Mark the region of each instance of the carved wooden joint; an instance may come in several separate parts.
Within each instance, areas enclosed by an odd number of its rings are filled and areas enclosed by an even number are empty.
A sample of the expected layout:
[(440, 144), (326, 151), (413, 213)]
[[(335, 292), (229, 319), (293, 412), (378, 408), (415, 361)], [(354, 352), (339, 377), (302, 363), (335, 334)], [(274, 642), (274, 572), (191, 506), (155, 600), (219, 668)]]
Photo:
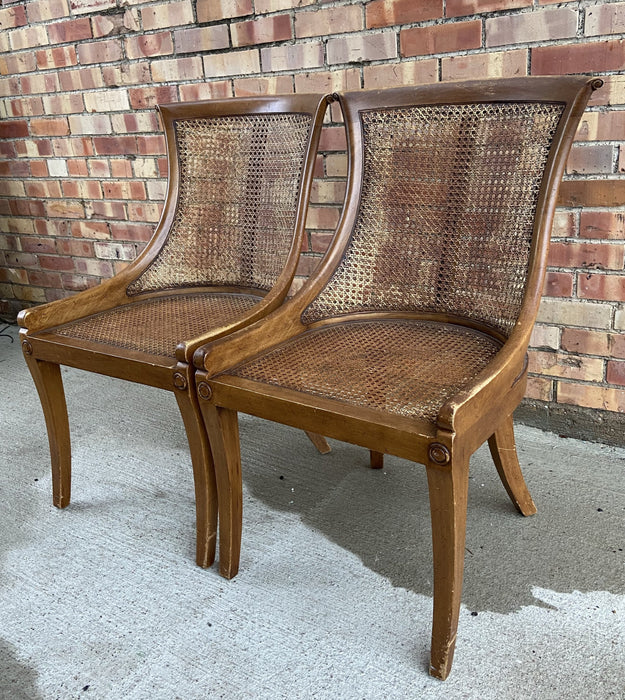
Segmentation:
[(433, 442), (435, 443), (430, 444), (428, 451), (428, 456), (431, 461), (438, 465), (447, 465), (451, 460), (451, 455), (447, 447), (439, 443)]
[(24, 354), (29, 356), (33, 354), (33, 349), (32, 345), (29, 340), (23, 340), (22, 343), (22, 349)]
[(173, 381), (174, 387), (180, 390), (186, 390), (188, 385), (186, 377), (180, 372), (175, 372), (173, 376)]
[(212, 390), (210, 386), (205, 382), (199, 382), (197, 389), (199, 397), (204, 400), (210, 400), (212, 394)]

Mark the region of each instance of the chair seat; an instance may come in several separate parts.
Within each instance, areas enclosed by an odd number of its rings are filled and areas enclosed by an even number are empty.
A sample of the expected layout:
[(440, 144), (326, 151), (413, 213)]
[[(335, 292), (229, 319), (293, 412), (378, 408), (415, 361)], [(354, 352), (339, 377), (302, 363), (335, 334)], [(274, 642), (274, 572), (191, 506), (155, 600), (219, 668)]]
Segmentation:
[(65, 324), (46, 332), (72, 339), (96, 343), (154, 355), (175, 358), (176, 345), (182, 340), (194, 338), (211, 329), (229, 323), (258, 303), (262, 298), (249, 294), (231, 293), (201, 292), (169, 295), (137, 301)]
[(340, 401), (351, 405), (368, 407), (411, 418), (419, 418), (434, 422), (441, 407), (484, 368), (501, 348), (501, 342), (477, 330), (454, 324), (423, 320), (385, 320), (344, 322), (310, 330), (262, 355), (227, 372), (231, 375), (254, 381)]

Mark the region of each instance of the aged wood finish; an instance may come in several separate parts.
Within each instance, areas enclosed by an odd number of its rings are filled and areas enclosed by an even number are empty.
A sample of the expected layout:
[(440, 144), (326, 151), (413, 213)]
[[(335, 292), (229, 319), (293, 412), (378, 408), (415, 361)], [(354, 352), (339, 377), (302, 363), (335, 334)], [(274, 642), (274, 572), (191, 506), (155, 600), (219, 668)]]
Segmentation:
[[(194, 474), (197, 530), (197, 563), (205, 568), (214, 561), (217, 529), (217, 493), (211, 452), (198, 402), (192, 358), (197, 348), (208, 341), (225, 336), (260, 319), (282, 303), (293, 279), (300, 251), (318, 141), (328, 98), (315, 95), (289, 95), (165, 105), (158, 107), (165, 130), (168, 158), (168, 188), (163, 213), (153, 236), (139, 257), (117, 276), (97, 287), (63, 300), (25, 310), (19, 316), (22, 347), (41, 400), (50, 443), (54, 504), (61, 509), (70, 503), (71, 462), (68, 417), (59, 365), (67, 365), (164, 389), (175, 393), (188, 438)], [(277, 200), (284, 209), (278, 222), (263, 214), (269, 200)], [(320, 450), (329, 449), (322, 436), (311, 435)], [(204, 304), (206, 321), (196, 319), (196, 310)], [(254, 257), (262, 246), (271, 250), (263, 259)], [(217, 246), (213, 268), (210, 264), (210, 245)], [(247, 225), (250, 230), (238, 231), (237, 215)], [(238, 185), (240, 197), (235, 202), (229, 189)], [(261, 282), (255, 278), (266, 264), (267, 270)], [(224, 271), (219, 267), (224, 259), (231, 266)], [(228, 228), (230, 238), (222, 242)]]
[(434, 553), (434, 602), (430, 674), (445, 680), (451, 668), (459, 614), (463, 573), (469, 461), (471, 454), (487, 439), (498, 472), (515, 507), (526, 516), (536, 511), (521, 473), (514, 444), (512, 413), (524, 394), (527, 375), (526, 351), (541, 295), (557, 192), (576, 127), (591, 93), (603, 81), (581, 77), (550, 77), (443, 84), (338, 95), (347, 127), (349, 159), (346, 205), (326, 258), (297, 295), (259, 323), (195, 350), (199, 401), (215, 459), (220, 517), (220, 571), (227, 579), (237, 574), (241, 531), (241, 470), (236, 412), (241, 411), (369, 448), (373, 467), (381, 466), (385, 452), (425, 464), (429, 487)]

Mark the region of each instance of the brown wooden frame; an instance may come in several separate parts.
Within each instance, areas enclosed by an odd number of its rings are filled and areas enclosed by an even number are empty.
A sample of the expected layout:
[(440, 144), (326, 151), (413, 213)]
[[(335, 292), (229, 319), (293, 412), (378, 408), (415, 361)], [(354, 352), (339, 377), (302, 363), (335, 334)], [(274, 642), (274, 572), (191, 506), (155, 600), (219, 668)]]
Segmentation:
[[(463, 570), (469, 457), (486, 439), (505, 488), (519, 512), (528, 516), (536, 510), (522, 476), (515, 450), (512, 414), (524, 395), (527, 376), (527, 349), (542, 293), (549, 242), (558, 189), (577, 126), (591, 92), (602, 84), (602, 80), (583, 77), (534, 78), (482, 81), (352, 93), (339, 96), (348, 132), (349, 172), (346, 204), (334, 239), (322, 264), (295, 297), (259, 323), (196, 350), (196, 384), (215, 462), (219, 500), (221, 574), (228, 579), (237, 573), (241, 538), (241, 471), (237, 411), (312, 431), (368, 448), (372, 453), (372, 467), (381, 465), (381, 454), (386, 453), (422, 463), (426, 467), (431, 508), (434, 561), (434, 603), (430, 673), (444, 680), (451, 669), (459, 614)], [(342, 259), (358, 214), (362, 183), (362, 129), (359, 112), (370, 108), (491, 101), (562, 102), (565, 106), (551, 148), (536, 208), (528, 277), (520, 313), (508, 338), (476, 321), (448, 314), (400, 313), (361, 313), (304, 324), (300, 315), (321, 292)], [(505, 344), (486, 368), (441, 407), (435, 422), (410, 418), (232, 375), (234, 368), (312, 329), (367, 318), (412, 318), (464, 325), (498, 338)]]
[[(171, 391), (175, 394), (189, 440), (194, 474), (197, 524), (197, 561), (200, 566), (208, 566), (213, 562), (215, 554), (217, 519), (216, 489), (211, 454), (202, 420), (198, 410), (192, 357), (196, 349), (208, 341), (223, 337), (261, 318), (279, 306), (286, 296), (296, 271), (300, 253), (317, 149), (328, 97), (310, 94), (228, 99), (164, 105), (158, 107), (164, 128), (168, 159), (168, 186), (163, 212), (152, 237), (138, 258), (116, 276), (98, 286), (71, 297), (22, 311), (18, 317), (23, 352), (39, 393), (45, 418), (51, 453), (54, 504), (62, 509), (70, 502), (71, 458), (69, 423), (60, 369), (60, 365), (67, 365)], [(180, 185), (175, 123), (182, 120), (270, 113), (302, 113), (311, 115), (308, 143), (300, 179), (297, 207), (290, 251), (282, 272), (271, 290), (265, 294), (257, 289), (234, 287), (196, 287), (128, 295), (128, 286), (144, 272), (160, 252), (168, 237), (175, 217)], [(207, 328), (203, 335), (193, 338), (180, 338), (174, 358), (140, 352), (62, 336), (55, 332), (58, 326), (104, 311), (150, 299), (189, 292), (248, 293), (260, 300), (250, 310), (217, 327)], [(316, 438), (321, 452), (325, 441), (319, 436), (310, 436)]]

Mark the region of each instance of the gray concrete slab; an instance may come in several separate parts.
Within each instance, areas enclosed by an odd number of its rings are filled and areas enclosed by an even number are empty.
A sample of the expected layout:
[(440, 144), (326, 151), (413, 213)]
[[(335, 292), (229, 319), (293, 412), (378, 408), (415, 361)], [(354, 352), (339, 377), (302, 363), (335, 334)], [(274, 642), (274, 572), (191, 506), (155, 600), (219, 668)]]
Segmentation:
[(244, 484), (244, 528), (241, 572), (230, 582), (194, 565), (194, 510), (191, 468), (182, 423), (169, 393), (64, 368), (73, 439), (73, 500), (64, 512), (52, 507), (47, 442), (38, 398), (17, 344), (0, 337), (0, 588), (0, 698), (33, 700), (59, 698), (151, 699), (256, 698), (480, 698), (489, 699), (625, 698), (625, 450), (563, 438), (519, 425), (516, 433), (520, 457), (539, 514), (523, 519), (509, 503), (485, 448), (472, 458), (464, 597), (454, 669), (445, 684), (427, 676), (431, 607), (431, 552), (427, 488), (422, 466), (387, 457), (384, 470), (369, 470), (366, 451), (334, 441), (332, 454), (320, 456), (300, 431), (241, 416)]

